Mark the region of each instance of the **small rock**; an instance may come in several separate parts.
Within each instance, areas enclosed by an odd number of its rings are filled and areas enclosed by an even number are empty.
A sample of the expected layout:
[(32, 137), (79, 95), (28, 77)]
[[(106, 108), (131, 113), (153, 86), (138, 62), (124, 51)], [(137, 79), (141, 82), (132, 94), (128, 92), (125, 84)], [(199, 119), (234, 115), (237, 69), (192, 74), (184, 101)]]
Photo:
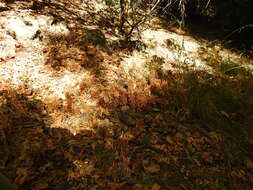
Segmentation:
[(105, 36), (101, 30), (97, 29), (86, 29), (84, 32), (84, 42), (89, 43), (93, 45), (98, 47), (99, 49), (108, 53), (110, 53), (110, 51), (107, 44), (107, 40), (106, 40)]

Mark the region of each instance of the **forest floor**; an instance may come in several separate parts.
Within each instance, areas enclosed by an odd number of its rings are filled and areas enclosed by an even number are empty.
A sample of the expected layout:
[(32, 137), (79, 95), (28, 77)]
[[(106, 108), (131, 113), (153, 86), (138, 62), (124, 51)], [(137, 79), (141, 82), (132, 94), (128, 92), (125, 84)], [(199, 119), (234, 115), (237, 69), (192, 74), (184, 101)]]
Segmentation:
[[(0, 3), (0, 172), (9, 178), (19, 190), (65, 189), (74, 190), (84, 189), (91, 190), (181, 190), (211, 190), (252, 189), (253, 183), (253, 73), (253, 60), (239, 52), (233, 52), (223, 47), (221, 42), (196, 37), (154, 17), (139, 33), (141, 40), (135, 40), (125, 43), (117, 31), (115, 15), (101, 3), (57, 0), (49, 3), (33, 3), (29, 1), (17, 1), (10, 4)], [(98, 28), (105, 33), (111, 53), (104, 52), (93, 46), (82, 42), (82, 31), (86, 28)], [(36, 21), (40, 30), (32, 39), (14, 35), (8, 28), (16, 18), (22, 18), (32, 23)], [(51, 20), (63, 24), (57, 29), (47, 23)], [(68, 25), (69, 33), (64, 26), (65, 21)]]

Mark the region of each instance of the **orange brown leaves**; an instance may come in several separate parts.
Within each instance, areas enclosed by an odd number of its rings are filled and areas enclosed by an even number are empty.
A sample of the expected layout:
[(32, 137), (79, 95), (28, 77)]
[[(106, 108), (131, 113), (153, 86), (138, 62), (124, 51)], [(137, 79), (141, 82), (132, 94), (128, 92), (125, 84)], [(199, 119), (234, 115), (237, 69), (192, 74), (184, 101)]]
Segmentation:
[(155, 183), (155, 185), (154, 183), (151, 189), (152, 190), (160, 190), (160, 188), (161, 188), (159, 184)]
[(158, 79), (157, 77), (153, 76), (151, 76), (149, 80), (150, 82), (150, 88), (152, 93), (156, 94), (163, 95), (168, 91), (169, 87), (169, 86), (168, 82), (162, 79)]
[(144, 186), (146, 185), (140, 184), (135, 184), (132, 189), (133, 190), (148, 190), (148, 187)]
[(135, 80), (129, 80), (128, 83), (128, 93), (129, 103), (133, 108), (138, 109), (139, 109), (147, 105), (150, 95), (150, 90), (146, 80), (142, 78)]
[(160, 171), (160, 166), (157, 164), (151, 164), (146, 166), (144, 165), (145, 170), (149, 172), (150, 173), (156, 173)]
[(110, 84), (108, 84), (108, 86), (104, 88), (100, 95), (100, 101), (99, 99), (100, 104), (106, 107), (111, 109), (116, 108), (119, 106), (122, 106), (127, 105), (128, 101), (127, 97), (128, 95), (127, 90), (124, 88), (118, 85)]
[(65, 110), (68, 112), (72, 112), (73, 110), (73, 100), (72, 95), (68, 92), (66, 92), (65, 95), (66, 99), (66, 103)]
[(212, 155), (208, 152), (205, 152), (201, 153), (201, 158), (206, 162), (207, 162), (211, 163), (213, 160), (213, 159)]
[(50, 113), (55, 112), (62, 109), (63, 108), (63, 104), (62, 100), (61, 100), (57, 98), (51, 98), (45, 101), (46, 105), (46, 108), (45, 108), (49, 114)]
[(96, 82), (95, 79), (91, 76), (89, 76), (85, 78), (79, 85), (80, 90), (81, 92), (86, 90), (87, 89), (92, 88), (95, 84), (96, 86)]
[(59, 37), (57, 38), (51, 37), (49, 44), (45, 47), (44, 51), (43, 51), (46, 57), (46, 64), (57, 70), (63, 70), (61, 69), (66, 68), (69, 70), (73, 72), (80, 72), (83, 66), (84, 67), (97, 67), (104, 60), (103, 55), (100, 50), (90, 44), (86, 43), (81, 43), (77, 41), (79, 39), (78, 35), (74, 34), (72, 34), (68, 37)]
[(25, 168), (18, 168), (16, 174), (17, 176), (15, 180), (15, 184), (17, 184), (19, 186), (23, 184), (25, 182), (31, 178), (29, 170)]

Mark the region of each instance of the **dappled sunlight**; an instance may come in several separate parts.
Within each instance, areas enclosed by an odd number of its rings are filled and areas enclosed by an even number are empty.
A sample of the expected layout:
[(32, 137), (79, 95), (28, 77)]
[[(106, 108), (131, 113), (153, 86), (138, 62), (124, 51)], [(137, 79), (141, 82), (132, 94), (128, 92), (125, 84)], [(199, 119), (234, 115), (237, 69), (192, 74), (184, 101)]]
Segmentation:
[(145, 65), (147, 58), (147, 56), (143, 54), (137, 53), (139, 52), (134, 52), (133, 55), (130, 56), (123, 59), (123, 64), (122, 62), (120, 66), (123, 70), (123, 71), (129, 74), (136, 72), (137, 72), (137, 74), (145, 75), (148, 72)]
[[(42, 50), (39, 50), (37, 44), (36, 44), (34, 48), (31, 46), (29, 46), (30, 52), (23, 52), (23, 49), (15, 55), (15, 58), (10, 59), (2, 64), (1, 65), (1, 69), (0, 71), (2, 82), (6, 81), (12, 86), (18, 88), (19, 86), (26, 85), (30, 88), (36, 90), (41, 90), (42, 96), (46, 97), (54, 96), (62, 97), (66, 89), (72, 89), (84, 76), (69, 72), (61, 73), (61, 77), (57, 77), (57, 73), (55, 71), (51, 71), (44, 63), (45, 59), (42, 54)], [(32, 50), (36, 48), (36, 52)]]
[[(130, 64), (132, 68), (136, 67), (138, 68), (142, 67), (141, 72), (145, 72), (144, 65), (146, 64), (140, 64), (146, 62), (149, 56), (157, 56), (163, 58), (165, 62), (163, 66), (164, 70), (174, 70), (178, 71), (178, 68), (190, 67), (195, 69), (204, 70), (210, 70), (212, 69), (201, 60), (197, 58), (198, 56), (198, 48), (202, 45), (192, 38), (167, 31), (161, 29), (157, 31), (149, 29), (143, 32), (142, 35), (143, 41), (146, 43), (147, 47), (144, 52), (139, 52), (135, 51), (131, 57), (125, 59), (125, 64), (123, 67), (129, 68), (126, 70), (129, 70)], [(136, 66), (137, 63), (140, 66)], [(173, 65), (170, 64), (173, 63)], [(177, 67), (174, 66), (177, 65)], [(201, 44), (204, 45), (206, 44)]]
[(34, 34), (35, 34), (38, 29), (38, 23), (35, 22), (29, 18), (25, 20), (25, 22), (21, 20), (21, 18), (16, 17), (12, 17), (8, 20), (7, 29), (9, 31), (14, 33), (16, 33), (12, 35), (19, 35), (14, 37), (19, 38), (23, 40), (26, 40), (26, 38), (32, 38)]
[(114, 190), (217, 189), (246, 189), (252, 185), (252, 130), (253, 84), (252, 61), (248, 58), (224, 48), (220, 43), (194, 38), (181, 29), (161, 29), (158, 18), (144, 30), (142, 24), (130, 37), (118, 31), (119, 18), (115, 17), (118, 13), (109, 1), (78, 1), (53, 1), (15, 1), (9, 4), (9, 10), (0, 13), (0, 172), (8, 177), (18, 189), (93, 190)]
[[(201, 70), (205, 70), (212, 73), (213, 69), (207, 64), (209, 60), (203, 60), (199, 53), (199, 49), (204, 48), (203, 52), (204, 51), (209, 52), (214, 52), (218, 55), (213, 56), (221, 56), (224, 61), (228, 60), (234, 62), (241, 62), (243, 58), (239, 55), (229, 50), (224, 48), (220, 45), (209, 47), (208, 42), (199, 38), (199, 42), (194, 38), (185, 34), (183, 35), (171, 32), (164, 29), (153, 30), (151, 29), (146, 29), (142, 34), (143, 41), (147, 44), (147, 48), (145, 51), (147, 55), (149, 55), (161, 57), (165, 59), (164, 69), (168, 69), (172, 70), (181, 67), (181, 68), (188, 67), (194, 69)], [(246, 59), (244, 63), (246, 68), (251, 66), (247, 66), (252, 64), (250, 60)], [(170, 63), (178, 65), (178, 67), (171, 66)], [(132, 57), (139, 57), (137, 53)], [(140, 53), (141, 56), (145, 56), (146, 54)]]
[[(41, 42), (40, 39), (43, 35), (45, 39), (48, 37), (44, 35), (67, 35), (69, 31), (62, 21), (56, 25), (52, 25), (53, 19), (52, 17), (42, 16), (32, 16), (24, 12), (23, 13), (23, 17), (13, 16), (8, 20), (1, 20), (1, 25), (8, 27), (4, 29), (8, 29), (11, 33), (11, 36), (5, 35), (1, 37), (5, 43), (9, 39), (10, 43), (2, 44), (1, 58), (3, 62), (0, 71), (2, 82), (6, 82), (13, 87), (18, 88), (25, 86), (36, 91), (39, 91), (39, 95), (44, 98), (47, 97), (53, 97), (64, 98), (65, 91), (68, 89), (74, 90), (78, 83), (83, 79), (84, 75), (82, 74), (77, 74), (66, 71), (61, 72), (60, 76), (57, 76), (57, 72), (53, 71), (47, 66), (45, 64), (46, 58), (43, 51), (47, 45), (46, 41)], [(17, 37), (19, 41), (15, 41)], [(20, 23), (18, 26), (16, 22)], [(14, 34), (20, 35), (18, 37)], [(30, 31), (29, 27), (32, 28)], [(25, 23), (27, 23), (27, 28)]]

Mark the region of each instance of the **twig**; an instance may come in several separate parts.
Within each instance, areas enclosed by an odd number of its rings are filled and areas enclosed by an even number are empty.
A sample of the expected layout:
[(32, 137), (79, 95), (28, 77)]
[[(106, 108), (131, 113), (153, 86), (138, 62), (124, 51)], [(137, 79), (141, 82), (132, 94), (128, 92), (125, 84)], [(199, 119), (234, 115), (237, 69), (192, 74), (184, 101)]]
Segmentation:
[(207, 9), (209, 5), (211, 0), (208, 0), (207, 5), (206, 3), (205, 9)]
[(244, 29), (248, 27), (253, 27), (253, 24), (247, 24), (249, 25), (245, 25), (233, 31), (226, 36), (225, 37), (224, 39), (226, 39), (235, 33), (239, 31), (239, 33)]
[(135, 23), (134, 24), (130, 24), (128, 20), (126, 18), (126, 21), (131, 27), (130, 31), (127, 33), (126, 38), (128, 38), (132, 33), (135, 28), (138, 28), (138, 25), (140, 25), (145, 22), (146, 22), (146, 20), (151, 14), (160, 2), (162, 0), (157, 0), (154, 6), (150, 9), (149, 13), (144, 16), (143, 15), (143, 19), (141, 19)]

